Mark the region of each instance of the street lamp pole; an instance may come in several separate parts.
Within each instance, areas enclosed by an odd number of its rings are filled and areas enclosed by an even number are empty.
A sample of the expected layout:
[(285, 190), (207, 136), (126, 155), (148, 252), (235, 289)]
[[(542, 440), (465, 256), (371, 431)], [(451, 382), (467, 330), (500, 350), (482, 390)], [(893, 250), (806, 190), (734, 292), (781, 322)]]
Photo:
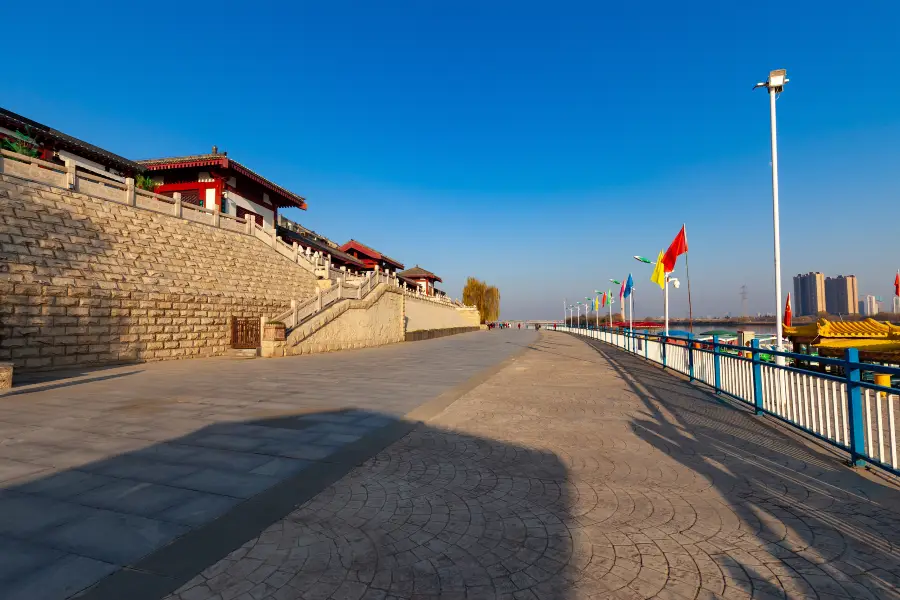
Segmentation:
[[(771, 138), (773, 214), (774, 238), (774, 256), (776, 307), (776, 347), (780, 352), (784, 350), (782, 342), (783, 337), (782, 306), (780, 243), (779, 198), (776, 115), (776, 98), (783, 90), (784, 85), (790, 80), (786, 76), (786, 69), (772, 70), (766, 83), (759, 83), (753, 88), (766, 87), (769, 93)], [(784, 363), (784, 358), (780, 356), (776, 358), (779, 365)]]

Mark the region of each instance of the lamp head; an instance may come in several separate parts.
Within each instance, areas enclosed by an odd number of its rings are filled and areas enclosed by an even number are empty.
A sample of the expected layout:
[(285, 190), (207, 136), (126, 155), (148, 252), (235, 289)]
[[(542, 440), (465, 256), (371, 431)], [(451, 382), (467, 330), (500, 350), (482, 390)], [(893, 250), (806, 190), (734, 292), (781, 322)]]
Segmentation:
[(670, 278), (669, 281), (671, 281), (673, 285), (676, 289), (680, 288), (680, 280), (677, 278)]
[(770, 91), (781, 92), (784, 86), (789, 80), (786, 76), (786, 69), (778, 69), (770, 72), (767, 85)]

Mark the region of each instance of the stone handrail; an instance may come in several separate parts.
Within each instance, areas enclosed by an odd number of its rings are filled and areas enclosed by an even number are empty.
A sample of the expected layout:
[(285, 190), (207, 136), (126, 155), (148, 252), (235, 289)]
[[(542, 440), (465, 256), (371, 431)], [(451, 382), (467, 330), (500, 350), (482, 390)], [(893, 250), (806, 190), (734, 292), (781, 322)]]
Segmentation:
[(272, 320), (284, 323), (288, 330), (295, 328), (324, 310), (333, 304), (342, 300), (363, 299), (381, 283), (398, 287), (397, 279), (382, 272), (369, 273), (367, 277), (359, 277), (355, 285), (348, 285), (342, 278), (338, 278), (332, 286), (323, 292), (320, 288), (316, 288), (316, 296), (302, 302), (292, 300), (290, 309), (272, 318)]
[(420, 300), (431, 302), (451, 307), (460, 308), (466, 308), (473, 309), (477, 307), (467, 305), (457, 300), (453, 300), (438, 296), (431, 296), (421, 293), (418, 289), (412, 290), (404, 287), (403, 292), (406, 296)]
[(91, 175), (84, 173), (79, 173), (78, 179), (121, 190), (127, 190), (127, 184), (113, 180)]
[(255, 237), (279, 254), (320, 278), (330, 280), (333, 287), (300, 304), (294, 301), (291, 310), (275, 319), (296, 326), (334, 302), (343, 299), (363, 298), (381, 282), (398, 287), (408, 296), (449, 306), (464, 307), (461, 303), (421, 294), (418, 290), (414, 292), (401, 285), (395, 276), (390, 276), (381, 271), (362, 277), (332, 268), (331, 256), (307, 247), (302, 249), (295, 241), (290, 246), (277, 236), (275, 227), (258, 226), (253, 218), (240, 218), (211, 209), (182, 202), (181, 193), (174, 192), (172, 198), (135, 187), (134, 179), (126, 178), (124, 183), (103, 177), (96, 172), (89, 174), (78, 170), (74, 160), (67, 158), (62, 165), (0, 148), (0, 173), (93, 196), (105, 200), (160, 213), (201, 224)]
[(182, 203), (181, 194), (176, 192), (171, 197), (136, 188), (134, 179), (126, 178), (124, 183), (103, 177), (96, 172), (88, 174), (78, 169), (74, 160), (66, 158), (63, 165), (6, 150), (0, 148), (0, 173), (51, 186), (66, 189), (110, 201), (171, 216), (257, 238), (281, 255), (321, 278), (335, 280), (345, 274), (332, 268), (330, 258), (308, 247), (301, 249), (296, 242), (290, 246), (278, 238), (274, 227), (257, 226), (255, 220), (237, 217), (188, 203)]

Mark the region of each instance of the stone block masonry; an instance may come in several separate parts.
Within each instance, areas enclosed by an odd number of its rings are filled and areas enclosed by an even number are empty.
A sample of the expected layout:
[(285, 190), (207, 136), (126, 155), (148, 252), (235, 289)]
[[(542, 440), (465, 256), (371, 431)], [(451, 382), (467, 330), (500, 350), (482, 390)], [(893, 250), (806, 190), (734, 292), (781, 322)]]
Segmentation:
[(477, 328), (480, 324), (480, 318), (477, 309), (468, 307), (457, 307), (440, 304), (413, 296), (407, 296), (405, 308), (405, 327), (407, 333), (419, 331), (451, 329), (473, 327)]
[(306, 354), (376, 346), (405, 341), (404, 319), (403, 315), (405, 298), (401, 291), (385, 284), (381, 284), (363, 300), (347, 300), (333, 305), (307, 322), (290, 332), (284, 348), (284, 355)]
[(303, 300), (314, 295), (315, 276), (253, 237), (0, 174), (0, 359), (27, 370), (218, 355), (230, 348), (230, 318), (279, 314), (290, 307), (291, 299)]

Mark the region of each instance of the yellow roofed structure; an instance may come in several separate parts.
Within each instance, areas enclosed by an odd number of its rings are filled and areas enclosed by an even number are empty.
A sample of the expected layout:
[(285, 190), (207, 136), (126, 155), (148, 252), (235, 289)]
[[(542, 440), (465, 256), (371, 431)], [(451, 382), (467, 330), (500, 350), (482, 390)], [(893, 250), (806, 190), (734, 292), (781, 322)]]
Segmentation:
[(784, 333), (794, 344), (804, 344), (816, 348), (821, 356), (843, 357), (845, 349), (854, 348), (859, 349), (861, 360), (877, 361), (900, 362), (900, 326), (868, 319), (854, 322), (837, 322), (819, 319), (816, 323), (785, 328)]

